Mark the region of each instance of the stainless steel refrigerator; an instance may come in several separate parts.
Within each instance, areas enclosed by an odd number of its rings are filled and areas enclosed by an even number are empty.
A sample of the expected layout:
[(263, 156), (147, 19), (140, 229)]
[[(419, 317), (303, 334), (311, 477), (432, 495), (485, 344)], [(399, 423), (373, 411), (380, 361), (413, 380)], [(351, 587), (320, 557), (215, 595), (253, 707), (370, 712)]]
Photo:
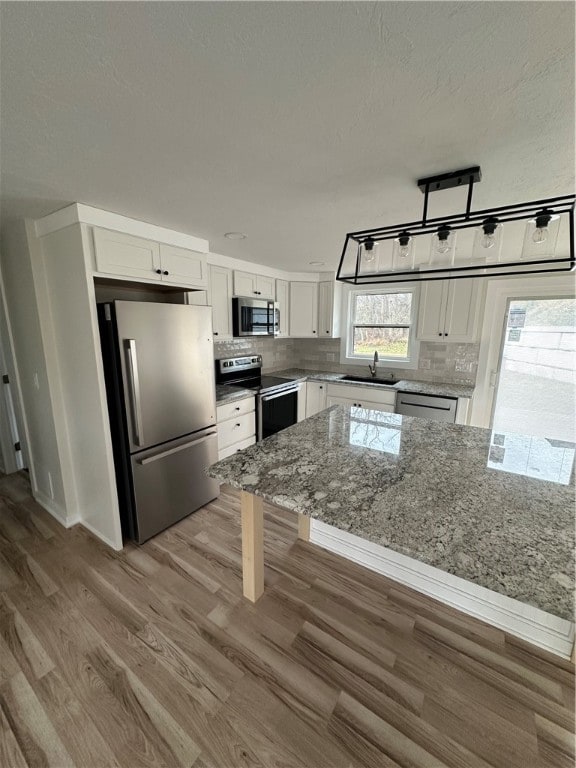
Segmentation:
[(141, 543), (168, 527), (218, 496), (220, 485), (206, 476), (205, 469), (217, 460), (217, 440), (211, 307), (142, 302), (115, 301), (99, 305), (98, 310), (118, 491), (124, 535)]

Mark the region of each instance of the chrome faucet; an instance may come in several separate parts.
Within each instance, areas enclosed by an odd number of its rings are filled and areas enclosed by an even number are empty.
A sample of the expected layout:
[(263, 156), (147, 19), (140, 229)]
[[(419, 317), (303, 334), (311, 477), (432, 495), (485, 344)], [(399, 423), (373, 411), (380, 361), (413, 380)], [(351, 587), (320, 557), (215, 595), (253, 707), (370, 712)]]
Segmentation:
[(378, 353), (376, 350), (374, 353), (373, 366), (372, 364), (368, 364), (369, 369), (372, 377), (376, 377), (377, 373), (377, 364), (379, 360)]

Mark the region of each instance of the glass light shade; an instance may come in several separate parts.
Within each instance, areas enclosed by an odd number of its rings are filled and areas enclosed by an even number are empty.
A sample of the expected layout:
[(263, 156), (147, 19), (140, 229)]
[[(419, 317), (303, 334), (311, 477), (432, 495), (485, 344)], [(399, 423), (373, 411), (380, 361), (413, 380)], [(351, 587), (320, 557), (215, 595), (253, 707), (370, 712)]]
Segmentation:
[(393, 255), (392, 262), (394, 271), (406, 271), (414, 269), (415, 263), (415, 251), (416, 249), (414, 237), (410, 237), (408, 243), (401, 244), (398, 238), (394, 239), (393, 244)]
[(491, 263), (499, 261), (502, 247), (503, 237), (503, 226), (499, 223), (492, 234), (486, 234), (482, 226), (479, 227), (474, 230), (474, 240), (471, 257), (471, 260), (475, 262), (484, 262)]
[(558, 234), (560, 226), (560, 216), (553, 214), (546, 227), (538, 227), (535, 219), (529, 220), (526, 224), (523, 247), (521, 255), (521, 259), (526, 260), (535, 260), (546, 258), (554, 257), (558, 238)]
[(455, 255), (456, 235), (454, 231), (450, 231), (446, 239), (441, 240), (436, 232), (432, 237), (430, 250), (429, 265), (437, 267), (444, 266), (450, 266), (454, 265)]

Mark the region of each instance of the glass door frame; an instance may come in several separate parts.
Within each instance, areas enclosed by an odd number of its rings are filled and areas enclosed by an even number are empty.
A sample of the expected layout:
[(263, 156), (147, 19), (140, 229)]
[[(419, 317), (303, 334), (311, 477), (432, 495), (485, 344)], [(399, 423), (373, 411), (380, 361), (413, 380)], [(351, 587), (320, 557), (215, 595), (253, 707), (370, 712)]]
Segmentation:
[(484, 306), (484, 315), (481, 332), (478, 373), (470, 417), (469, 425), (490, 428), (492, 424), (499, 373), (501, 365), (509, 302), (513, 300), (532, 299), (551, 299), (576, 298), (576, 285), (574, 275), (567, 276), (535, 276), (519, 278), (501, 279), (487, 281)]

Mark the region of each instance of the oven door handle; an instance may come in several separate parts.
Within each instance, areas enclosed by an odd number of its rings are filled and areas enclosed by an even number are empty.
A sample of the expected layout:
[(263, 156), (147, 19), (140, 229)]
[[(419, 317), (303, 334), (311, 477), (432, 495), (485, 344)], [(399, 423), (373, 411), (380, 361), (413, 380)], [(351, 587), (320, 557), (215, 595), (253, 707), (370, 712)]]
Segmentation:
[(282, 390), (277, 394), (265, 395), (261, 395), (260, 399), (263, 403), (286, 395), (297, 393), (300, 391), (300, 384), (296, 387)]

